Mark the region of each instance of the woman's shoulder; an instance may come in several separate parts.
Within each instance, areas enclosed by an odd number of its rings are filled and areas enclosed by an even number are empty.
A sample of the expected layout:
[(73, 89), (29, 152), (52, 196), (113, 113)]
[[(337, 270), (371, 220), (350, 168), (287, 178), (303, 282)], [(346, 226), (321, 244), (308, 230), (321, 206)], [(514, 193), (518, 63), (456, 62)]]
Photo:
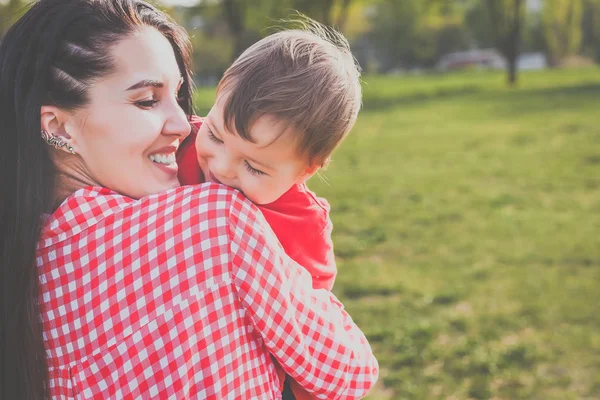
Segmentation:
[(228, 218), (232, 214), (253, 214), (251, 203), (237, 191), (228, 187), (211, 182), (198, 185), (182, 186), (163, 192), (136, 199), (129, 198), (106, 188), (98, 187), (87, 187), (79, 190), (67, 198), (52, 215), (46, 218), (39, 247), (47, 247), (87, 230), (99, 230), (105, 232), (120, 226), (135, 226), (142, 232), (163, 231), (170, 228), (173, 232), (196, 231), (215, 223), (216, 219)]
[(155, 210), (165, 208), (175, 203), (182, 208), (189, 204), (205, 203), (214, 207), (224, 207), (223, 201), (231, 202), (233, 198), (242, 197), (240, 193), (232, 188), (214, 183), (208, 182), (203, 184), (181, 186), (155, 194), (148, 195), (138, 199), (130, 198), (105, 187), (90, 186), (80, 189), (67, 197), (55, 212), (53, 216), (75, 211), (79, 209), (88, 210), (93, 207), (115, 211), (116, 209), (128, 207), (137, 208), (144, 208), (149, 207)]

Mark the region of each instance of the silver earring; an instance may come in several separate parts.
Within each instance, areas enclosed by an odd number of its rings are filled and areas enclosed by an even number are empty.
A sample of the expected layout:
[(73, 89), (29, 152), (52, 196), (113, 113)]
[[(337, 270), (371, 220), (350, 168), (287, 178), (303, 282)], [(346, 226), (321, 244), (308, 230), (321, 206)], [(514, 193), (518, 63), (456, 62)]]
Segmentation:
[(76, 154), (73, 147), (66, 142), (61, 138), (51, 134), (43, 130), (42, 129), (41, 134), (42, 138), (46, 141), (47, 144), (56, 148), (56, 149), (60, 149), (62, 147), (66, 147), (66, 150), (70, 152), (72, 154)]

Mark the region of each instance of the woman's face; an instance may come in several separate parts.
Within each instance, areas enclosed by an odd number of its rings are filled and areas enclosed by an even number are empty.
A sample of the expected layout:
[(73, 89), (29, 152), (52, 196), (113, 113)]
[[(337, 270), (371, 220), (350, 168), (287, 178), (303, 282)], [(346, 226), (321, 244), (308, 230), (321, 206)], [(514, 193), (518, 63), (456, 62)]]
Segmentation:
[(114, 72), (95, 81), (88, 90), (89, 105), (75, 112), (69, 129), (74, 135), (75, 150), (81, 157), (90, 180), (102, 186), (131, 197), (137, 198), (179, 186), (175, 153), (180, 143), (190, 132), (190, 125), (184, 112), (178, 104), (178, 93), (183, 80), (172, 48), (168, 40), (155, 28), (145, 27), (116, 44), (111, 52), (115, 65)]

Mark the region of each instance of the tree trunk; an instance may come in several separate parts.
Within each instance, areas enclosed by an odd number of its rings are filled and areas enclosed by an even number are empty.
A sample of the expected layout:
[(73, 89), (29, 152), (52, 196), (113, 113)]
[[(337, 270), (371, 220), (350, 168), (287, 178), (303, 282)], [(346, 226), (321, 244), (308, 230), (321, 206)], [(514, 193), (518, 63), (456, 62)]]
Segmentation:
[(487, 0), (487, 4), (490, 15), (491, 28), (494, 33), (496, 47), (506, 59), (507, 63), (507, 84), (514, 87), (517, 83), (518, 77), (517, 59), (519, 54), (520, 40), (522, 24), (522, 18), (523, 0), (513, 0), (509, 3), (513, 10), (510, 10), (509, 5), (502, 0)]
[(513, 19), (509, 29), (510, 29), (507, 35), (506, 42), (505, 56), (507, 59), (507, 82), (509, 86), (516, 86), (518, 81), (517, 72), (518, 74), (517, 62), (519, 54), (520, 35), (522, 22), (521, 14), (522, 6), (522, 0), (514, 0)]
[(230, 30), (234, 38), (234, 53), (233, 55), (234, 59), (238, 56), (245, 50), (244, 37), (243, 38), (245, 29), (244, 24), (244, 14), (243, 1), (239, 2), (234, 0), (223, 0), (223, 11)]
[(517, 84), (517, 62), (516, 57), (515, 59), (509, 60), (508, 63), (508, 71), (507, 82), (509, 86), (516, 86)]

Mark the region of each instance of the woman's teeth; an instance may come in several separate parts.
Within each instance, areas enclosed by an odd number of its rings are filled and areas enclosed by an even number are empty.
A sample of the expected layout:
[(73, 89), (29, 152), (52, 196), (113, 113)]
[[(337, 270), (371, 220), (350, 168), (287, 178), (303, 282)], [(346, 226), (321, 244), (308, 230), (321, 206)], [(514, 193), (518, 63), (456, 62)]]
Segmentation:
[(166, 165), (170, 165), (176, 162), (176, 158), (174, 153), (170, 153), (172, 154), (160, 154), (150, 155), (149, 158), (153, 162)]

